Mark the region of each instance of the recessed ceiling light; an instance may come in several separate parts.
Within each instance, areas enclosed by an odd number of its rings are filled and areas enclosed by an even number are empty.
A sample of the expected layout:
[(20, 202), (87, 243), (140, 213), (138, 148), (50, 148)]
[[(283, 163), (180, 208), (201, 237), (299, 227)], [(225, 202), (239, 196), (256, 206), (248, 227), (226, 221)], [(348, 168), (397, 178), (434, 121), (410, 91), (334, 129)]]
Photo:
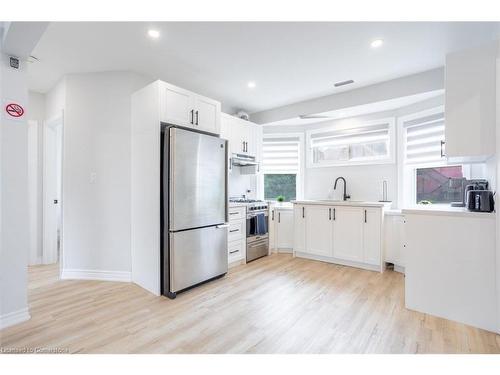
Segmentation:
[(152, 29), (148, 30), (148, 35), (152, 38), (159, 38), (160, 34), (158, 30), (155, 30)]
[(372, 48), (377, 48), (383, 45), (383, 40), (381, 39), (375, 39), (377, 40), (373, 40), (370, 45), (371, 45)]
[(256, 83), (252, 81), (251, 81), (247, 83), (248, 88), (254, 88), (256, 87)]

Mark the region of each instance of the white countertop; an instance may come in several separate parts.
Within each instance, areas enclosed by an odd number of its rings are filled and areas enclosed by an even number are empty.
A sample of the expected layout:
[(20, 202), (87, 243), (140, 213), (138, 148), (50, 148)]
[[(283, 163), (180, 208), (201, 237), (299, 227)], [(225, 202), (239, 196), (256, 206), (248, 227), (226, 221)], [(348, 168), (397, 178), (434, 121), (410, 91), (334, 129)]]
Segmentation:
[(297, 204), (318, 205), (341, 206), (367, 207), (372, 207), (389, 208), (392, 204), (392, 202), (384, 202), (366, 201), (346, 200), (348, 201), (330, 200), (296, 200), (291, 203)]
[(496, 215), (495, 212), (488, 213), (486, 212), (479, 212), (469, 211), (465, 208), (461, 207), (452, 207), (448, 205), (419, 205), (415, 206), (409, 207), (401, 209), (402, 214), (438, 215), (439, 216), (454, 216), (473, 217), (488, 218), (495, 219)]

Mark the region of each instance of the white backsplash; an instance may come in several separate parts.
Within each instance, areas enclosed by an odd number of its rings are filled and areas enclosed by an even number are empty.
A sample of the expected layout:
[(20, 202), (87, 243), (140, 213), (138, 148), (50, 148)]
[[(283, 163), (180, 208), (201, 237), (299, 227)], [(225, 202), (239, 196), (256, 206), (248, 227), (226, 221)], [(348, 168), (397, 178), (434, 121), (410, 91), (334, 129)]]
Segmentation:
[[(228, 184), (229, 196), (233, 197), (245, 195), (249, 198), (256, 199), (257, 179), (257, 175), (246, 175), (240, 173), (240, 167), (234, 166), (232, 171), (229, 173)], [(250, 189), (250, 193), (246, 192)]]

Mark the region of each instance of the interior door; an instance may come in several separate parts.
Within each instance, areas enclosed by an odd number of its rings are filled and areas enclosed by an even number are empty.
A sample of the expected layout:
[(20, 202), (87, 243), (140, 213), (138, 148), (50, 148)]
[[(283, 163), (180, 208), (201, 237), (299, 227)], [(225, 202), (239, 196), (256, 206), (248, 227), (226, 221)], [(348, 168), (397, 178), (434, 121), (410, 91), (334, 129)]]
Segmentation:
[[(331, 207), (319, 205), (315, 206), (312, 205), (308, 207), (307, 214), (305, 218), (306, 228), (306, 252), (312, 254), (324, 256), (332, 256), (332, 242), (333, 232)], [(315, 235), (307, 235), (307, 233), (315, 233)]]
[(42, 263), (47, 264), (55, 263), (58, 261), (61, 244), (62, 222), (62, 144), (63, 140), (62, 135), (62, 116), (55, 119), (48, 121), (44, 124), (44, 132), (43, 137), (44, 145), (43, 168), (43, 234)]
[(344, 207), (338, 206), (334, 208), (333, 233), (333, 256), (339, 259), (363, 262), (363, 209), (358, 207)]
[(164, 83), (162, 87), (161, 104), (162, 111), (161, 112), (161, 120), (166, 123), (190, 127), (194, 127), (194, 108), (193, 95), (190, 91), (168, 84)]
[(168, 195), (170, 200), (169, 223), (170, 230), (174, 231), (219, 224), (226, 222), (227, 191), (226, 174), (226, 141), (217, 137), (177, 128), (171, 128), (169, 148), (170, 157), (169, 174), (169, 184), (170, 190)]
[(195, 103), (194, 106), (195, 110), (194, 123), (194, 127), (200, 130), (205, 131), (216, 134), (220, 134), (220, 103), (214, 100), (200, 96), (196, 95), (194, 98)]

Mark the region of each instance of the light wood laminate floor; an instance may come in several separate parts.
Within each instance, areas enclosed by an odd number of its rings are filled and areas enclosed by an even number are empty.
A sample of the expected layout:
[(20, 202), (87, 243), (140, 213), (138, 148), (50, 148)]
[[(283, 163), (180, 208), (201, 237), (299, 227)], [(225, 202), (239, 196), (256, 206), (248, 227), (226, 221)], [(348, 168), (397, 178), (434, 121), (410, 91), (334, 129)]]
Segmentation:
[(32, 320), (0, 331), (1, 346), (5, 348), (20, 347), (60, 348), (79, 353), (500, 353), (500, 340), (498, 335), (457, 323), (404, 309), (404, 278), (401, 274), (389, 271), (383, 274), (297, 258), (282, 254), (268, 257), (231, 269), (227, 276), (179, 295), (175, 301), (154, 296), (134, 284), (113, 282), (57, 280), (57, 266), (36, 266), (29, 269), (29, 298)]

